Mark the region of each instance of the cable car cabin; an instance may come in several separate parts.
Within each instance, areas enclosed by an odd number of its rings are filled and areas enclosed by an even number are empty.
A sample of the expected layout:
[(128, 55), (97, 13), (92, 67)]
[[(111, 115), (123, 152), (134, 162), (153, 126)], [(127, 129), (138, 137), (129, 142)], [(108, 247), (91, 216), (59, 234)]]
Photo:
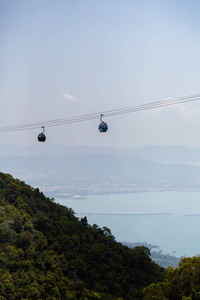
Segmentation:
[(38, 141), (41, 142), (45, 142), (46, 138), (45, 134), (44, 133), (40, 133), (38, 136)]
[(99, 125), (99, 131), (102, 132), (106, 132), (108, 129), (108, 125), (104, 122), (102, 121)]

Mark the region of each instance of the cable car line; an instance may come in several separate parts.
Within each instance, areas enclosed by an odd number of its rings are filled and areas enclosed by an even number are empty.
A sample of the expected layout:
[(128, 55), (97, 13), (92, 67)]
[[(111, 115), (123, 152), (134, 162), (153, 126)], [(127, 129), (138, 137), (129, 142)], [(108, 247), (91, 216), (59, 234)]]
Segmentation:
[(147, 104), (137, 106), (123, 109), (118, 110), (114, 110), (109, 113), (104, 113), (105, 116), (113, 116), (121, 114), (131, 113), (134, 112), (147, 110), (157, 108), (173, 105), (179, 104), (187, 102), (195, 101), (200, 100), (200, 95), (194, 95), (196, 96), (186, 97), (178, 98), (174, 99), (170, 99), (162, 101), (149, 103)]
[(35, 123), (23, 124), (21, 125), (11, 126), (0, 128), (0, 132), (6, 131), (11, 131), (22, 130), (38, 128), (45, 124), (45, 127), (56, 126), (60, 124), (62, 125), (64, 124), (77, 122), (86, 120), (95, 119), (99, 118), (99, 113), (95, 113), (95, 114), (84, 115), (80, 116), (54, 120), (46, 121)]
[[(68, 124), (86, 121), (97, 119), (102, 115), (105, 117), (117, 116), (118, 115), (137, 112), (142, 111), (169, 106), (189, 102), (196, 101), (200, 100), (200, 94), (194, 94), (196, 95), (192, 95), (178, 98), (168, 99), (161, 101), (153, 102), (124, 108), (105, 111), (104, 111), (100, 113), (94, 113), (72, 117), (65, 118), (59, 119), (55, 119), (41, 122), (24, 124), (13, 126), (9, 126), (0, 128), (0, 133), (3, 132), (8, 132), (26, 130), (37, 129), (43, 127), (50, 127)], [(102, 123), (102, 119), (100, 119), (101, 121)]]

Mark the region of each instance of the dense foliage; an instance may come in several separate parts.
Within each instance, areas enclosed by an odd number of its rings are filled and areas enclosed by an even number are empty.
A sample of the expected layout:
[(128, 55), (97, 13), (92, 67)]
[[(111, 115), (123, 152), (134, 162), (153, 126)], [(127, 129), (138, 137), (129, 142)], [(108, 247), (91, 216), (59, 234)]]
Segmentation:
[(182, 258), (179, 264), (179, 267), (174, 269), (172, 267), (168, 267), (166, 276), (165, 281), (157, 284), (153, 283), (144, 289), (145, 295), (144, 299), (149, 300), (196, 300), (200, 299), (200, 257), (195, 256), (191, 258), (189, 257)]
[(164, 270), (151, 260), (149, 248), (139, 247), (131, 249), (116, 242), (108, 227), (100, 228), (96, 225), (90, 226), (85, 217), (78, 221), (71, 209), (54, 203), (52, 199), (47, 198), (38, 189), (34, 189), (23, 182), (16, 180), (10, 175), (0, 173), (0, 299), (47, 299), (51, 300), (60, 299), (142, 299), (143, 295), (142, 290), (151, 283), (155, 284), (164, 280)]

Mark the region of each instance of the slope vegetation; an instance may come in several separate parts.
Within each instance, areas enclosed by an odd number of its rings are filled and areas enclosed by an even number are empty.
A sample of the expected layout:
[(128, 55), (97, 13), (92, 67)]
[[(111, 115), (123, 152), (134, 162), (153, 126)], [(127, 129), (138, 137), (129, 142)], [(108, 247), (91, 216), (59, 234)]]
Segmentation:
[(86, 217), (78, 220), (71, 209), (54, 203), (53, 199), (46, 198), (39, 190), (31, 187), (7, 174), (0, 173), (0, 299), (47, 299), (51, 300), (60, 299), (143, 299), (142, 289), (152, 283), (157, 283), (164, 280), (164, 270), (151, 260), (149, 249), (142, 247), (131, 249), (116, 242), (108, 228), (100, 228), (96, 225), (88, 225)]

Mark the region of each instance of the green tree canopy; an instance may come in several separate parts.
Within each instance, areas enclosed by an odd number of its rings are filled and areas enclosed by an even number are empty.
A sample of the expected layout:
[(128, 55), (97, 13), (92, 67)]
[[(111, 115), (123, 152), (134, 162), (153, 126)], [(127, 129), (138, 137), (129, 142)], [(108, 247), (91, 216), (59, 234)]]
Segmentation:
[(55, 203), (52, 199), (46, 198), (42, 192), (7, 174), (0, 173), (0, 299), (57, 299), (61, 300), (68, 299), (79, 299), (83, 300), (92, 299), (143, 299), (143, 288), (152, 283), (156, 284), (164, 279), (164, 270), (151, 260), (149, 250), (144, 247), (138, 247), (131, 249), (116, 242), (109, 228), (105, 227), (101, 228), (96, 225), (89, 225), (86, 217), (79, 220), (71, 209)]

